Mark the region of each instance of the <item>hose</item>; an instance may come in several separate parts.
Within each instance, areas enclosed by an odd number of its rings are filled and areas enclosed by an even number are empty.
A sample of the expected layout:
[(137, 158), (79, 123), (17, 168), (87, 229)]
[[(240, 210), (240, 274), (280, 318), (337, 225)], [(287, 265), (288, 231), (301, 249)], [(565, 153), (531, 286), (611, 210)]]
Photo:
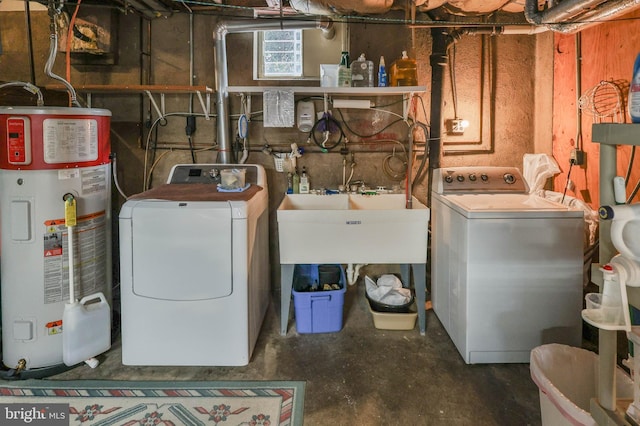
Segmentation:
[[(323, 152), (327, 152), (335, 148), (342, 143), (345, 134), (339, 122), (329, 114), (325, 113), (322, 118), (321, 118), (315, 122), (310, 132), (310, 136), (318, 147), (320, 147)], [(339, 131), (339, 135), (338, 140), (328, 145), (327, 143), (331, 132), (332, 126)], [(325, 139), (321, 142), (317, 140), (316, 133), (318, 131), (322, 131)]]
[(52, 71), (57, 51), (57, 47), (58, 41), (56, 27), (54, 18), (56, 13), (60, 13), (55, 10), (53, 1), (49, 0), (48, 9), (50, 20), (50, 43), (49, 54), (45, 66), (45, 74), (49, 77), (59, 81), (66, 87), (69, 94), (71, 106), (80, 107), (75, 90), (67, 80), (57, 75)]
[(44, 104), (43, 96), (41, 90), (36, 86), (30, 83), (26, 82), (17, 81), (8, 82), (0, 85), (0, 89), (8, 87), (22, 87), (29, 92), (37, 95), (37, 106), (43, 106)]

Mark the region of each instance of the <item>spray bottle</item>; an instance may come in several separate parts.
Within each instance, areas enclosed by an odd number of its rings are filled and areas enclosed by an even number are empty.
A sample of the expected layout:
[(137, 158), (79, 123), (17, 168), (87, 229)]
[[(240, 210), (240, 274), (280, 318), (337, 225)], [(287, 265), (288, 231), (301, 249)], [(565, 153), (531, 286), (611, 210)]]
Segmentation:
[(380, 58), (378, 74), (378, 86), (381, 87), (386, 87), (387, 85), (387, 76), (385, 64), (384, 56), (381, 56)]
[(640, 54), (637, 55), (634, 65), (632, 78), (630, 84), (628, 100), (628, 107), (629, 113), (632, 123), (640, 123)]

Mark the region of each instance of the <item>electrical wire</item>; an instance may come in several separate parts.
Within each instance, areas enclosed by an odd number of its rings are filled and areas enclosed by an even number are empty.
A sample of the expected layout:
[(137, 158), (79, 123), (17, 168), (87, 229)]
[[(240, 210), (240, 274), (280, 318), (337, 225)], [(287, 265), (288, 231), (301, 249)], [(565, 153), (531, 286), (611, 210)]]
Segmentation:
[(116, 188), (120, 195), (127, 201), (129, 197), (125, 194), (120, 185), (119, 182), (117, 175), (117, 165), (116, 154), (112, 152), (111, 156), (112, 160), (112, 170), (113, 180)]
[(449, 69), (449, 73), (452, 95), (452, 103), (454, 115), (455, 118), (458, 118), (457, 103), (457, 91), (455, 73), (456, 44), (453, 44), (450, 48), (452, 52), (448, 55)]
[(381, 129), (371, 134), (367, 135), (360, 134), (351, 128), (348, 124), (347, 120), (345, 120), (342, 112), (339, 108), (337, 110), (344, 125), (347, 130), (354, 135), (360, 138), (371, 138), (376, 136), (382, 133), (389, 128), (396, 124), (401, 122), (405, 122), (404, 118), (392, 121), (385, 126)]
[[(166, 117), (179, 116), (185, 117), (192, 115), (203, 117), (206, 116), (202, 113), (177, 112), (165, 114), (156, 118), (150, 126), (145, 143), (145, 149), (143, 171), (143, 192), (150, 188), (151, 173), (147, 173), (147, 168), (150, 162), (153, 164), (155, 162), (155, 158), (149, 159), (149, 155), (151, 144), (151, 137), (155, 129), (157, 138), (157, 127), (159, 123), (162, 127), (167, 125)], [(154, 147), (154, 155), (155, 153), (155, 145)]]
[(570, 162), (570, 165), (567, 176), (567, 180), (563, 193), (561, 201), (561, 203), (564, 203), (565, 196), (571, 181), (570, 182), (570, 177), (573, 166), (574, 165), (573, 162)]

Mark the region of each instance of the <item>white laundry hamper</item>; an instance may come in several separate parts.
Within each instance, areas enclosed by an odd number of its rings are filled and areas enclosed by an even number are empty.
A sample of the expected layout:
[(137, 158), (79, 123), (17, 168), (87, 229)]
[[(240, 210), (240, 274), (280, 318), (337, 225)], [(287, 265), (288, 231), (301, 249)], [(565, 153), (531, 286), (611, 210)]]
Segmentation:
[[(598, 366), (598, 354), (579, 348), (558, 344), (547, 344), (535, 348), (531, 351), (530, 366), (531, 377), (539, 389), (542, 422), (542, 426), (583, 425), (597, 425), (589, 412), (591, 399), (597, 396)], [(616, 370), (616, 396), (621, 399), (633, 399), (633, 381), (619, 366)]]

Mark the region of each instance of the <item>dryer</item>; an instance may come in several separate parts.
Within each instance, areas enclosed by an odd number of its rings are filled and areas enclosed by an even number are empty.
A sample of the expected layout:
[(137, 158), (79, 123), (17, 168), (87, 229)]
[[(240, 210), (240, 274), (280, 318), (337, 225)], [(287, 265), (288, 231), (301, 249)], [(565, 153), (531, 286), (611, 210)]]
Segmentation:
[[(270, 283), (268, 227), (268, 191), (264, 167), (257, 165), (190, 164), (173, 166), (167, 183), (132, 197), (125, 202), (119, 216), (122, 322), (122, 361), (124, 365), (219, 366), (248, 365), (269, 303)], [(221, 169), (245, 168), (246, 189), (240, 192), (223, 192), (218, 186)]]
[(547, 343), (560, 343), (580, 347), (581, 331), (584, 220), (582, 211), (529, 194), (526, 183), (518, 169), (507, 167), (456, 167), (437, 169), (433, 173), (432, 212), (432, 281), (431, 285), (433, 308), (466, 363), (529, 363), (531, 348)]

